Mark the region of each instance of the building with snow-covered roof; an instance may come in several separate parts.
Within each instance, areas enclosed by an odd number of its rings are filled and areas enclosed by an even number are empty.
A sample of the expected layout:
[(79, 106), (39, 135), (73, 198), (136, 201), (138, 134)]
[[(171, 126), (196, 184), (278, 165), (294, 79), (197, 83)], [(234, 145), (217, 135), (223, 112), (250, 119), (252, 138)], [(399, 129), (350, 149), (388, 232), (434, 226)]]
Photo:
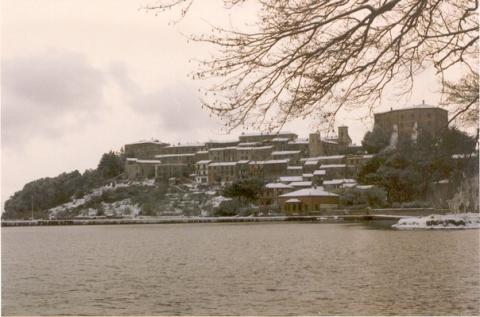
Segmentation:
[(289, 185), (295, 188), (308, 188), (312, 186), (312, 181), (299, 181), (297, 182), (291, 182)]
[(267, 146), (241, 147), (237, 147), (236, 150), (237, 159), (239, 160), (260, 161), (266, 160), (270, 158), (273, 150), (273, 146), (271, 145), (265, 145)]
[(356, 171), (355, 167), (350, 165), (344, 164), (321, 164), (318, 169), (321, 169), (326, 171), (326, 175), (324, 176), (324, 180), (339, 179), (344, 178), (355, 177), (356, 173)]
[(205, 142), (205, 147), (206, 149), (221, 148), (236, 146), (238, 145), (239, 141), (237, 140), (231, 140), (219, 141), (211, 140), (207, 142)]
[(271, 141), (272, 139), (279, 138), (286, 138), (290, 140), (295, 140), (298, 136), (294, 133), (288, 132), (284, 132), (272, 133), (267, 132), (263, 133), (242, 133), (239, 137), (240, 142), (262, 142)]
[(322, 185), (323, 182), (326, 176), (326, 171), (324, 170), (315, 170), (313, 173), (312, 182), (316, 185)]
[(303, 172), (303, 167), (301, 166), (287, 166), (287, 171), (286, 176), (301, 176)]
[(270, 181), (277, 179), (281, 175), (285, 175), (289, 161), (288, 159), (282, 159), (280, 160), (273, 160), (255, 161), (251, 161), (247, 164), (249, 165), (250, 176)]
[(186, 143), (182, 144), (178, 143), (180, 144), (167, 146), (163, 148), (162, 148), (159, 154), (188, 154), (186, 153), (192, 154), (197, 153), (195, 152), (206, 150), (205, 143)]
[(352, 179), (334, 179), (330, 180), (327, 180), (323, 181), (323, 187), (327, 190), (336, 190), (334, 189), (353, 187), (357, 185), (357, 184), (356, 180)]
[(208, 150), (208, 159), (213, 161), (224, 162), (233, 162), (237, 160), (237, 147), (235, 146), (228, 146), (230, 147), (226, 147), (212, 148)]
[(280, 176), (279, 179), (280, 182), (287, 183), (294, 182), (303, 181), (303, 177), (301, 176)]
[(153, 159), (155, 155), (160, 153), (163, 148), (169, 146), (169, 144), (156, 140), (149, 140), (151, 141), (144, 140), (134, 142), (124, 145), (124, 152), (127, 157), (132, 157), (146, 159), (152, 158)]
[(289, 159), (291, 164), (295, 164), (299, 162), (300, 158), (301, 152), (300, 150), (293, 150), (295, 151), (288, 150), (284, 151), (273, 151), (271, 154), (272, 158), (275, 159)]
[(208, 165), (208, 184), (212, 185), (213, 184), (225, 184), (233, 182), (237, 179), (237, 162), (213, 162)]
[(290, 192), (279, 196), (279, 202), (282, 207), (282, 211), (289, 215), (296, 214), (302, 215), (319, 212), (337, 207), (339, 199), (339, 196), (333, 193), (326, 191), (320, 186), (314, 187), (306, 188)]
[(146, 179), (150, 179), (155, 177), (155, 166), (161, 163), (159, 160), (143, 159), (131, 158), (127, 158), (125, 165), (125, 173), (128, 179), (133, 180)]

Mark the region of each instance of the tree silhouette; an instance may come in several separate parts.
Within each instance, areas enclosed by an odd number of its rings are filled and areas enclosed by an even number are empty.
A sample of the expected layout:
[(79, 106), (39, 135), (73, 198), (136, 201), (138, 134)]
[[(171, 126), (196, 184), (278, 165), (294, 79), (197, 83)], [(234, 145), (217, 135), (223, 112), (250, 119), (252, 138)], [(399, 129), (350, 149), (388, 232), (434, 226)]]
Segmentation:
[[(341, 108), (373, 107), (380, 103), (382, 95), (389, 84), (396, 85), (405, 94), (412, 90), (415, 75), (430, 66), (434, 67), (441, 81), (446, 105), (454, 105), (452, 119), (472, 119), (478, 121), (472, 114), (478, 110), (478, 76), (477, 63), (479, 30), (477, 12), (479, 0), (370, 0), (298, 0), (251, 0), (259, 5), (256, 31), (245, 32), (214, 26), (210, 34), (192, 35), (193, 40), (211, 43), (219, 48), (220, 53), (199, 63), (199, 68), (192, 74), (194, 79), (218, 78), (219, 82), (204, 91), (203, 102), (206, 107), (226, 121), (226, 127), (232, 129), (240, 125), (249, 125), (264, 129), (278, 129), (290, 120), (315, 115), (325, 122), (332, 120)], [(159, 0), (146, 8), (157, 12), (178, 8), (182, 18), (192, 7), (194, 0)], [(246, 0), (223, 0), (227, 9), (241, 4)], [(451, 75), (457, 76), (459, 72), (464, 76), (459, 82), (452, 81)], [(469, 89), (468, 99), (462, 99), (464, 87)], [(477, 83), (474, 89), (469, 85), (472, 81)]]

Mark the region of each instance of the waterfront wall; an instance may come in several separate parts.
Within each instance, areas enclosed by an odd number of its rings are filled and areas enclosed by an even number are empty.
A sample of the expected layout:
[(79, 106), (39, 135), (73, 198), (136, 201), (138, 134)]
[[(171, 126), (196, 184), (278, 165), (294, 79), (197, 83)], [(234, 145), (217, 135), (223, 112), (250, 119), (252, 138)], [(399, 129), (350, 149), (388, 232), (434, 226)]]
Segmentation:
[(171, 224), (194, 223), (230, 223), (253, 222), (290, 222), (294, 221), (299, 222), (353, 222), (362, 221), (389, 220), (396, 221), (402, 217), (415, 216), (423, 216), (433, 214), (443, 214), (448, 213), (448, 210), (412, 208), (413, 209), (392, 209), (350, 210), (341, 210), (329, 211), (321, 215), (301, 216), (277, 216), (255, 217), (153, 217), (149, 218), (145, 217), (135, 218), (107, 219), (68, 219), (46, 220), (6, 220), (1, 223), (2, 227), (29, 226), (46, 226), (69, 225), (104, 225), (127, 224)]

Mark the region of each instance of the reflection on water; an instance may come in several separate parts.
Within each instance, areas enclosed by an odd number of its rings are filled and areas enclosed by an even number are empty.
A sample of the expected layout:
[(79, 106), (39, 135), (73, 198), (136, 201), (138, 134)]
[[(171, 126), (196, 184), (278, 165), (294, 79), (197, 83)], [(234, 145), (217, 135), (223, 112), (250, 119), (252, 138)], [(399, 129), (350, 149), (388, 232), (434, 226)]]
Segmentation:
[(479, 256), (479, 236), (476, 230), (447, 232), (443, 231), (403, 231), (386, 230), (388, 226), (368, 225), (379, 230), (368, 230), (363, 224), (212, 224), (38, 227), (2, 228), (2, 314), (13, 315), (93, 315), (186, 315), (293, 315), (353, 315), (419, 315), (476, 315), (480, 313)]

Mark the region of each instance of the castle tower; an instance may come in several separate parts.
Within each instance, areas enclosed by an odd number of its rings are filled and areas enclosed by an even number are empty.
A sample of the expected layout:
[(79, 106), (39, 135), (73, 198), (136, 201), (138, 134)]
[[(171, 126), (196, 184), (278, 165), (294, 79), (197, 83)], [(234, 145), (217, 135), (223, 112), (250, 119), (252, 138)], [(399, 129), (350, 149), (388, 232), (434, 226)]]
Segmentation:
[(312, 157), (324, 155), (323, 145), (322, 145), (320, 133), (317, 132), (309, 134), (309, 156)]
[(338, 129), (338, 141), (340, 144), (347, 145), (351, 145), (352, 141), (348, 133), (348, 127), (346, 126), (339, 126)]

